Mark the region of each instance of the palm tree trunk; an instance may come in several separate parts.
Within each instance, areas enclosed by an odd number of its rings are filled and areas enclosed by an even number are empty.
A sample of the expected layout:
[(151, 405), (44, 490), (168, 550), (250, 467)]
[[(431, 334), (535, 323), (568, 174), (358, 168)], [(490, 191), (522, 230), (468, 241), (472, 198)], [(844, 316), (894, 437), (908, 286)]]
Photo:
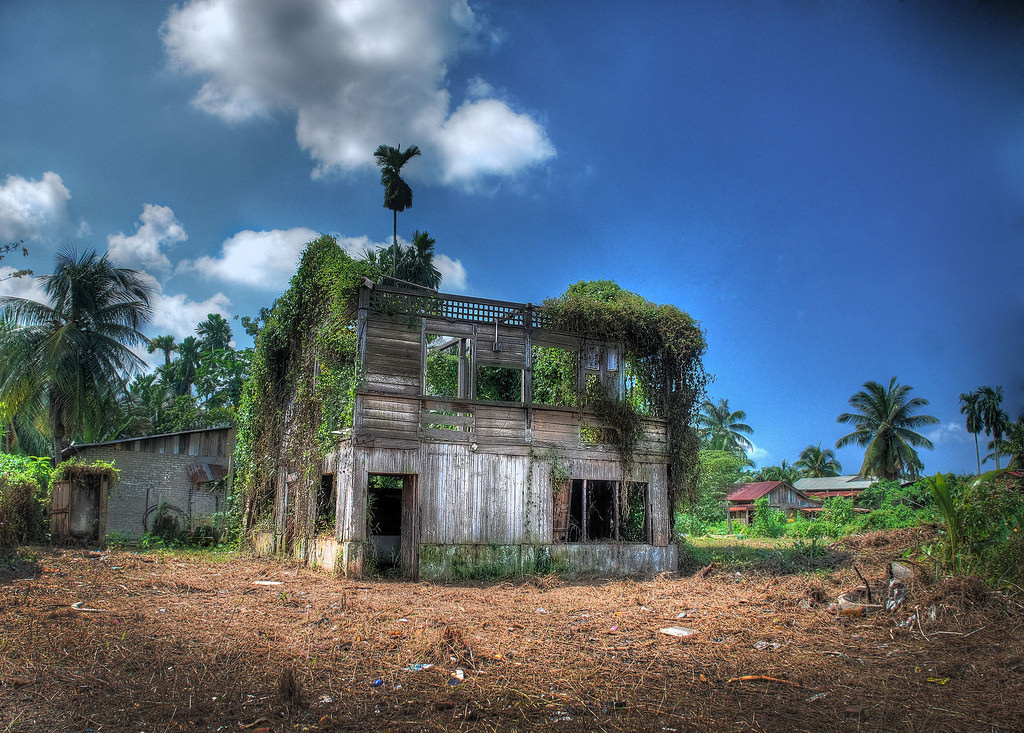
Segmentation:
[(978, 474), (980, 477), (981, 471), (980, 456), (980, 452), (978, 436), (978, 432), (974, 433), (976, 445), (976, 454), (978, 469)]
[(392, 263), (392, 277), (396, 276), (397, 258), (397, 210), (393, 210), (393, 234)]

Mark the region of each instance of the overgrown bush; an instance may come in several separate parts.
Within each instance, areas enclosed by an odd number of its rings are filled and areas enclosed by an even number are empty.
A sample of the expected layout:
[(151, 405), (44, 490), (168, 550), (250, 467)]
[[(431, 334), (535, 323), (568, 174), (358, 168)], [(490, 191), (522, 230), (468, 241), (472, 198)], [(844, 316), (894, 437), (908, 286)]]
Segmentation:
[(787, 522), (785, 512), (770, 506), (768, 497), (762, 497), (754, 501), (754, 518), (748, 532), (753, 536), (775, 538), (782, 536), (785, 532)]
[(45, 539), (47, 510), (49, 499), (48, 487), (49, 459), (43, 458), (0, 454), (0, 550), (8, 549), (17, 545)]

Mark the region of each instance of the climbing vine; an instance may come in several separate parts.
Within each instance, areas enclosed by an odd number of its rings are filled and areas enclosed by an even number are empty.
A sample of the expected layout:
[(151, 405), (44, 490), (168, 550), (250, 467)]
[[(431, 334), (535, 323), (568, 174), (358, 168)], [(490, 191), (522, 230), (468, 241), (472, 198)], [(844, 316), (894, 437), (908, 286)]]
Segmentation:
[(656, 305), (608, 280), (575, 283), (561, 296), (543, 301), (541, 314), (550, 329), (578, 334), (586, 338), (623, 345), (626, 372), (630, 379), (629, 390), (622, 396), (613, 394), (598, 382), (588, 384), (585, 397), (588, 408), (610, 428), (600, 437), (615, 446), (625, 467), (631, 464), (642, 434), (643, 419), (646, 415), (666, 419), (668, 426), (670, 463), (669, 498), (673, 510), (694, 499), (698, 469), (698, 441), (693, 427), (700, 401), (708, 380), (701, 361), (706, 348), (704, 332), (691, 316), (672, 305)]
[(238, 485), (244, 497), (245, 526), (252, 526), (270, 511), (276, 483), (283, 474), (290, 483), (295, 501), (289, 508), (286, 533), (306, 539), (314, 531), (310, 500), (317, 495), (322, 459), (337, 442), (334, 432), (352, 426), (354, 395), (358, 380), (356, 320), (359, 289), (364, 277), (375, 274), (370, 264), (347, 257), (333, 237), (323, 235), (308, 245), (286, 292), (276, 301), (256, 339), (250, 378), (244, 388), (239, 414), (235, 457), (239, 468)]

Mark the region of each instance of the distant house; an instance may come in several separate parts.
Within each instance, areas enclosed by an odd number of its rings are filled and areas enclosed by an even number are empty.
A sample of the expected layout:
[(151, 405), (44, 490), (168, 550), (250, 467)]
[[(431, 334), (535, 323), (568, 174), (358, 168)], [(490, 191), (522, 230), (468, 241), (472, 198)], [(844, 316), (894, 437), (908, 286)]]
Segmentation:
[(768, 481), (751, 483), (739, 486), (726, 497), (728, 504), (728, 523), (730, 531), (733, 520), (749, 525), (753, 521), (755, 513), (754, 501), (767, 496), (770, 507), (791, 514), (797, 511), (816, 509), (821, 507), (821, 501), (811, 497), (784, 481)]
[(872, 477), (863, 477), (856, 475), (815, 478), (800, 478), (794, 484), (794, 488), (815, 499), (822, 500), (827, 498), (842, 497), (850, 498), (855, 504), (860, 494), (879, 479)]
[(112, 462), (119, 473), (119, 480), (110, 485), (102, 484), (98, 478), (84, 474), (69, 482), (65, 490), (54, 493), (51, 515), (62, 521), (52, 523), (54, 541), (76, 540), (101, 543), (110, 533), (120, 533), (127, 539), (135, 539), (151, 529), (153, 520), (160, 507), (177, 522), (179, 529), (185, 529), (196, 519), (224, 510), (229, 490), (227, 485), (235, 432), (234, 427), (188, 431), (74, 446), (64, 452), (64, 459), (74, 457), (85, 463), (99, 460)]

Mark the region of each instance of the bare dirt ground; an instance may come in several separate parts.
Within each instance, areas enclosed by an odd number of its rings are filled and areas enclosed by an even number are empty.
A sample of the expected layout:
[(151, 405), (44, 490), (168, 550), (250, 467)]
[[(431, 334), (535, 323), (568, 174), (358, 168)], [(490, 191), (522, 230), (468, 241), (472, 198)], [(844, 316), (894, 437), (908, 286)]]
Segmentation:
[[(860, 583), (853, 566), (881, 593), (888, 564), (916, 539), (911, 532), (897, 532), (850, 539), (849, 554), (836, 569), (796, 575), (743, 573), (714, 568), (703, 576), (664, 576), (649, 580), (571, 581), (550, 577), (456, 585), (339, 579), (314, 570), (249, 558), (113, 551), (98, 557), (80, 549), (26, 548), (0, 566), (0, 728), (5, 731), (568, 730), (918, 730), (939, 731), (1024, 730), (1024, 611), (1016, 600), (988, 592), (970, 579), (938, 580), (919, 572), (902, 609), (869, 616), (828, 612), (827, 602)], [(683, 639), (659, 631), (675, 625), (697, 632)]]

